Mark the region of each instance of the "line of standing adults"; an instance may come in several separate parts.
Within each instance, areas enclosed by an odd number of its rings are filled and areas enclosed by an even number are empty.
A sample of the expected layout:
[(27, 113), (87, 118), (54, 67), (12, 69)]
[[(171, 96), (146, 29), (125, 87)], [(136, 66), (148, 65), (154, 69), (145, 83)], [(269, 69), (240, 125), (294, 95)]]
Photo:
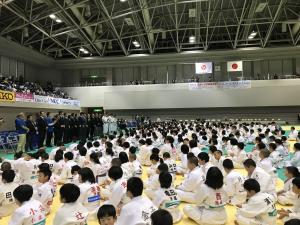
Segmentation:
[[(52, 144), (56, 145), (61, 142), (67, 143), (79, 140), (85, 141), (87, 138), (92, 139), (96, 136), (101, 136), (103, 133), (103, 124), (107, 125), (110, 120), (116, 121), (116, 119), (106, 120), (110, 116), (106, 114), (95, 113), (89, 114), (82, 112), (79, 115), (74, 113), (70, 114), (67, 114), (62, 111), (52, 117), (50, 112), (45, 113), (44, 111), (40, 111), (36, 116), (35, 121), (33, 115), (29, 114), (25, 117), (25, 113), (20, 113), (15, 120), (15, 124), (19, 139), (17, 151), (28, 151), (45, 146), (48, 147), (52, 147)], [(111, 125), (113, 128), (105, 130), (104, 133), (107, 134), (117, 130), (117, 124), (115, 121), (115, 125)]]

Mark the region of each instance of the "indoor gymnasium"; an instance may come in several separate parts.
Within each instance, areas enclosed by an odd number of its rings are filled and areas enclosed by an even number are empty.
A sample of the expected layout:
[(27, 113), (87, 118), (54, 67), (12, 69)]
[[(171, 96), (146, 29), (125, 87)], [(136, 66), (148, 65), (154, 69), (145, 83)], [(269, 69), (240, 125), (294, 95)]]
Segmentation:
[(242, 225), (300, 225), (300, 0), (0, 0), (0, 225)]

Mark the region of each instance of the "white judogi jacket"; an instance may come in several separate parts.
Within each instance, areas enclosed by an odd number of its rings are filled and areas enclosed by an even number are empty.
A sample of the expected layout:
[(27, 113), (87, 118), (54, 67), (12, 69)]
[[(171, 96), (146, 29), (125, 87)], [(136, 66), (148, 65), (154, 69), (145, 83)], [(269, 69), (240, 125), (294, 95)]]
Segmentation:
[(173, 222), (175, 223), (181, 220), (182, 218), (182, 214), (180, 210), (179, 209), (180, 199), (175, 189), (171, 188), (165, 189), (166, 188), (161, 188), (154, 193), (153, 204), (158, 208), (164, 209), (170, 212), (173, 218)]
[(276, 192), (275, 185), (271, 176), (261, 168), (257, 166), (249, 178), (251, 178), (257, 180), (260, 185), (261, 191), (262, 192), (268, 193), (276, 195)]
[(157, 209), (149, 199), (141, 196), (139, 196), (132, 199), (125, 205), (123, 207), (121, 210), (121, 213), (117, 220), (116, 225), (128, 225), (147, 224), (151, 225), (151, 221), (150, 217), (153, 212), (157, 210)]
[(292, 139), (296, 139), (298, 135), (298, 131), (296, 130), (294, 130), (289, 133), (289, 138)]
[(47, 182), (43, 184), (39, 183), (34, 186), (34, 192), (33, 197), (36, 201), (37, 200), (42, 203), (44, 209), (45, 209), (47, 215), (50, 211), (50, 208), (52, 204), (54, 195), (54, 188), (52, 184), (49, 183), (51, 182)]
[(269, 158), (265, 158), (257, 162), (257, 166), (265, 170), (265, 172), (266, 172), (271, 176), (274, 178), (276, 170), (273, 166), (272, 163), (271, 159)]
[(35, 159), (32, 159), (28, 161), (27, 160), (23, 160), (19, 161), (19, 162), (16, 169), (20, 175), (21, 181), (22, 184), (26, 184), (33, 185), (37, 183), (37, 178), (38, 174), (37, 173), (38, 169), (38, 165), (42, 164), (41, 163), (40, 161)]
[(206, 175), (209, 169), (210, 168), (214, 166), (211, 162), (209, 162), (205, 163), (205, 164), (200, 166), (201, 169), (204, 175), (205, 180), (206, 179)]
[[(237, 220), (240, 225), (244, 225), (247, 220), (248, 224), (265, 224), (267, 225), (276, 224), (276, 219), (277, 211), (275, 205), (275, 201), (274, 196), (267, 193), (264, 193), (261, 192), (257, 193), (248, 200), (247, 203), (243, 204), (242, 207), (237, 209)], [(250, 222), (253, 221), (252, 223)]]
[(296, 151), (293, 157), (290, 162), (291, 165), (296, 167), (300, 167), (300, 151)]
[(72, 160), (70, 160), (66, 162), (63, 167), (60, 175), (60, 181), (65, 183), (69, 183), (72, 178), (72, 174), (71, 172), (72, 166), (74, 166), (78, 164)]
[(204, 174), (203, 173), (201, 169), (202, 168), (197, 167), (193, 169), (193, 170), (188, 173), (181, 185), (178, 186), (177, 189), (189, 192), (196, 192), (200, 184), (202, 184), (205, 180)]
[(190, 148), (190, 152), (192, 152), (195, 156), (196, 158), (200, 152), (201, 154), (201, 149), (199, 147), (195, 147), (191, 149)]
[(88, 210), (79, 202), (77, 201), (73, 203), (65, 203), (58, 209), (56, 213), (53, 221), (53, 225), (83, 225), (87, 224)]
[(127, 203), (128, 202), (128, 198), (126, 195), (127, 180), (123, 178), (122, 178), (118, 180), (111, 186), (110, 195), (108, 196), (109, 200), (104, 203), (106, 204), (110, 204), (114, 206), (116, 208), (121, 204)]
[(46, 221), (45, 210), (40, 202), (36, 200), (32, 199), (31, 200), (24, 202), (20, 207), (16, 209), (11, 218), (8, 225), (42, 225), (46, 224)]
[(300, 219), (300, 196), (296, 196), (294, 199), (294, 201), (293, 208), (289, 210), (292, 212), (290, 213), (288, 219), (286, 220), (295, 219)]
[(243, 186), (245, 179), (242, 175), (235, 171), (230, 171), (225, 178), (225, 184), (224, 188), (226, 191), (229, 197), (229, 203), (233, 204), (234, 205), (243, 204), (246, 200), (246, 196), (247, 194)]
[(169, 171), (171, 174), (176, 174), (177, 170), (177, 168), (176, 161), (172, 159), (167, 159), (163, 161), (165, 162), (164, 163), (168, 165)]
[(233, 156), (232, 160), (237, 167), (239, 168), (243, 168), (243, 163), (247, 158), (247, 152), (246, 154), (245, 150), (238, 150), (236, 155), (234, 156)]
[(16, 210), (17, 206), (14, 199), (13, 194), (14, 189), (18, 187), (19, 185), (16, 183), (12, 182), (10, 183), (1, 183), (0, 188), (0, 217), (3, 217), (11, 215), (15, 210)]
[(80, 196), (78, 200), (78, 202), (82, 203), (82, 204), (89, 212), (93, 212), (97, 210), (99, 208), (100, 204), (100, 188), (98, 184), (97, 183), (93, 183), (93, 184), (87, 181), (88, 182), (82, 183), (79, 185), (80, 191)]

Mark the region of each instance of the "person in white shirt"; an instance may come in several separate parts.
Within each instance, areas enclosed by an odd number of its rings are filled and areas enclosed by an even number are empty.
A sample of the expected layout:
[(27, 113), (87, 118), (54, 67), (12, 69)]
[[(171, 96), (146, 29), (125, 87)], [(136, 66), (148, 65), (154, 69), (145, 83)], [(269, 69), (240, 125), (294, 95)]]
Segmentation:
[(162, 209), (158, 209), (158, 210), (152, 213), (151, 216), (151, 224), (154, 225), (173, 225), (173, 218), (169, 211)]
[(87, 158), (87, 150), (84, 146), (80, 146), (78, 150), (79, 151), (79, 155), (76, 161), (76, 163), (77, 163), (79, 167), (84, 167), (88, 159)]
[(142, 196), (143, 190), (143, 182), (140, 178), (136, 177), (133, 177), (128, 180), (127, 185), (127, 195), (131, 200), (126, 204), (122, 207), (120, 215), (117, 220), (117, 221), (116, 225), (127, 225), (148, 224), (152, 223), (150, 217), (153, 212), (157, 210), (157, 206), (156, 208), (153, 203), (147, 198)]
[(194, 154), (197, 158), (198, 154), (202, 151), (201, 150), (198, 146), (198, 144), (196, 140), (190, 140), (189, 142), (190, 152), (194, 153)]
[(72, 166), (78, 165), (73, 161), (73, 153), (71, 152), (66, 152), (64, 155), (64, 161), (65, 163), (62, 169), (59, 179), (59, 183), (69, 183), (72, 178), (72, 174), (71, 172)]
[(52, 173), (49, 169), (49, 167), (46, 168), (48, 169), (41, 169), (44, 167), (38, 167), (41, 168), (38, 172), (38, 183), (33, 186), (34, 190), (33, 197), (36, 201), (37, 200), (42, 203), (43, 207), (45, 210), (46, 215), (48, 215), (50, 213), (50, 209), (53, 201), (54, 194), (55, 192), (54, 187), (51, 183), (50, 185), (50, 180)]
[(291, 130), (289, 134), (289, 139), (296, 140), (297, 136), (298, 136), (298, 131), (294, 128), (296, 127), (291, 127)]
[(246, 202), (246, 192), (243, 186), (245, 178), (239, 173), (235, 171), (234, 172), (234, 168), (233, 163), (231, 159), (225, 159), (223, 162), (223, 166), (226, 173), (226, 176), (224, 182), (225, 182), (225, 186), (224, 187), (228, 195), (229, 199), (229, 203), (233, 205), (237, 205), (242, 204)]
[(198, 159), (199, 165), (204, 175), (205, 178), (207, 173), (207, 172), (209, 168), (214, 166), (213, 164), (209, 162), (209, 156), (206, 152), (202, 152), (198, 154)]
[(280, 203), (282, 205), (291, 205), (294, 203), (294, 199), (297, 197), (295, 193), (293, 192), (292, 188), (293, 184), (292, 183), (293, 179), (299, 176), (300, 176), (300, 174), (298, 168), (293, 166), (290, 166), (285, 168), (285, 175), (287, 178), (284, 183), (284, 185), (283, 189), (277, 192), (278, 198), (278, 203)]
[(179, 222), (182, 218), (183, 216), (180, 210), (179, 209), (180, 199), (175, 189), (171, 187), (173, 178), (172, 179), (172, 175), (168, 172), (162, 172), (159, 174), (159, 178), (160, 186), (161, 188), (156, 191), (155, 191), (153, 199), (153, 204), (158, 208), (164, 209), (170, 212), (173, 218), (173, 222), (175, 223)]
[(152, 153), (153, 146), (152, 145), (152, 140), (149, 138), (147, 138), (145, 142), (145, 145), (143, 145), (140, 147), (139, 156), (139, 160), (142, 165), (147, 166), (151, 165), (150, 156)]
[(276, 224), (276, 218), (277, 212), (275, 204), (276, 201), (273, 195), (266, 193), (260, 191), (260, 186), (258, 182), (254, 179), (249, 179), (244, 182), (244, 187), (247, 192), (248, 202), (242, 205), (237, 205), (236, 221), (235, 222), (236, 225), (262, 224), (266, 224), (270, 225)]
[(52, 160), (54, 160), (54, 158), (56, 154), (56, 153), (58, 150), (62, 150), (64, 153), (66, 150), (66, 148), (63, 142), (58, 142), (57, 145), (57, 147), (51, 150), (50, 155), (49, 153), (49, 158)]
[(105, 204), (104, 203), (99, 209), (97, 213), (97, 217), (98, 219), (99, 225), (114, 225), (117, 220), (116, 210), (114, 206), (113, 205)]
[(158, 154), (152, 153), (150, 157), (151, 164), (150, 168), (147, 169), (147, 173), (148, 177), (150, 177), (156, 174), (157, 167), (159, 166), (160, 162), (160, 158)]
[(279, 215), (279, 219), (284, 219), (282, 220), (287, 221), (291, 219), (300, 219), (300, 177), (295, 177), (292, 182), (293, 186), (292, 189), (296, 196), (294, 199), (293, 206), (293, 208), (288, 210), (282, 209), (278, 211)]
[(52, 173), (53, 171), (53, 176), (57, 179), (59, 179), (60, 175), (65, 164), (65, 161), (63, 159), (63, 152), (64, 151), (60, 150), (56, 152), (54, 159), (53, 169)]
[(276, 191), (274, 181), (272, 177), (266, 172), (261, 168), (256, 166), (256, 164), (253, 159), (248, 159), (244, 161), (244, 167), (248, 174), (248, 178), (251, 178), (257, 180), (260, 185), (261, 192), (263, 192), (271, 194), (275, 196), (276, 198)]
[(126, 179), (123, 178), (123, 172), (121, 167), (117, 166), (113, 166), (108, 170), (108, 175), (111, 181), (110, 186), (105, 189), (101, 189), (101, 196), (106, 200), (105, 204), (110, 204), (114, 206), (116, 208), (120, 208), (129, 200), (126, 196), (126, 189), (127, 183)]
[(41, 154), (41, 163), (47, 163), (49, 165), (49, 169), (50, 169), (52, 173), (53, 171), (53, 169), (55, 161), (50, 159), (49, 158), (49, 154), (45, 152), (46, 153)]
[(213, 165), (214, 166), (218, 167), (223, 174), (224, 174), (223, 163), (224, 159), (225, 159), (221, 150), (216, 150), (213, 154), (213, 158), (212, 156), (213, 160), (211, 162)]
[(247, 154), (244, 149), (245, 145), (244, 143), (240, 142), (237, 145), (237, 150), (236, 152), (232, 152), (230, 155), (232, 158), (232, 160), (234, 164), (234, 168), (239, 169), (245, 168), (243, 166), (244, 159), (245, 161), (247, 158)]
[(273, 167), (278, 168), (280, 168), (282, 164), (281, 161), (282, 163), (283, 158), (280, 156), (278, 151), (276, 151), (277, 146), (276, 145), (275, 143), (270, 143), (268, 148), (270, 152), (270, 153), (269, 157), (272, 163)]
[(131, 149), (130, 147), (129, 158), (129, 163), (131, 163), (132, 164), (134, 169), (133, 174), (133, 176), (141, 177), (143, 172), (143, 168), (140, 163), (137, 159), (137, 158), (136, 154), (131, 153)]
[(83, 224), (83, 225), (87, 224), (88, 214), (88, 210), (83, 206), (81, 202), (77, 201), (79, 199), (80, 195), (80, 189), (79, 187), (75, 185), (70, 183), (65, 183), (60, 189), (60, 200), (62, 204), (62, 206), (56, 211), (53, 222), (53, 225), (60, 225)]
[(27, 184), (26, 184), (18, 186), (13, 192), (13, 195), (18, 206), (19, 206), (14, 212), (8, 224), (9, 225), (34, 225), (38, 224), (41, 225), (45, 225), (46, 223), (46, 212), (41, 203), (38, 201), (32, 198), (33, 194), (33, 187)]
[(188, 205), (183, 208), (183, 211), (185, 215), (193, 220), (198, 224), (225, 224), (227, 219), (226, 211), (224, 207), (228, 201), (228, 196), (223, 186), (223, 180), (224, 178), (221, 171), (216, 167), (212, 167), (208, 170), (205, 182), (197, 188), (197, 192), (195, 196), (196, 202), (195, 200), (196, 206), (192, 205)]
[(161, 145), (160, 152), (161, 156), (162, 156), (164, 152), (169, 152), (171, 156), (172, 159), (176, 160), (176, 153), (177, 155), (176, 147), (175, 149), (173, 142), (174, 144), (174, 138), (171, 136), (167, 136), (165, 139), (165, 143), (162, 147)]
[(14, 183), (15, 173), (12, 169), (3, 171), (2, 176), (2, 182), (0, 185), (0, 218), (3, 217), (11, 215), (16, 209), (17, 207), (17, 205), (13, 196), (13, 192), (19, 185), (16, 183)]
[(90, 168), (84, 167), (79, 170), (79, 179), (80, 185), (79, 183), (80, 192), (80, 196), (78, 200), (88, 211), (90, 215), (89, 216), (89, 220), (95, 219), (97, 211), (100, 205), (100, 188), (96, 182), (95, 177), (92, 170)]
[(103, 184), (106, 178), (106, 176), (109, 166), (109, 162), (103, 157), (101, 156), (99, 159), (99, 153), (93, 152), (90, 155), (90, 161), (86, 161), (84, 167), (88, 167), (92, 170), (94, 175), (95, 175), (96, 181), (96, 183), (101, 184)]
[(205, 178), (204, 175), (202, 171), (198, 165), (198, 160), (195, 156), (188, 158), (188, 166), (189, 172), (186, 176), (181, 184), (176, 187), (176, 190), (181, 200), (182, 201), (190, 203), (195, 203), (196, 201), (196, 197), (195, 199), (197, 188), (204, 182)]

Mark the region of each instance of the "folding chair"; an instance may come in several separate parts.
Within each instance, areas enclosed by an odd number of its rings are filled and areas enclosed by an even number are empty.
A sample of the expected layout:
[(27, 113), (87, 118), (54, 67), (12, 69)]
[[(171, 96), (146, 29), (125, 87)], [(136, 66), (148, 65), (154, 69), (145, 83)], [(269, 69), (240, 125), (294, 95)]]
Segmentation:
[(18, 143), (18, 136), (14, 134), (9, 134), (7, 137), (7, 143), (11, 150), (12, 148), (13, 152), (16, 152)]
[(7, 140), (6, 139), (6, 135), (2, 134), (0, 136), (0, 147), (2, 151), (6, 153), (7, 148), (6, 147)]

